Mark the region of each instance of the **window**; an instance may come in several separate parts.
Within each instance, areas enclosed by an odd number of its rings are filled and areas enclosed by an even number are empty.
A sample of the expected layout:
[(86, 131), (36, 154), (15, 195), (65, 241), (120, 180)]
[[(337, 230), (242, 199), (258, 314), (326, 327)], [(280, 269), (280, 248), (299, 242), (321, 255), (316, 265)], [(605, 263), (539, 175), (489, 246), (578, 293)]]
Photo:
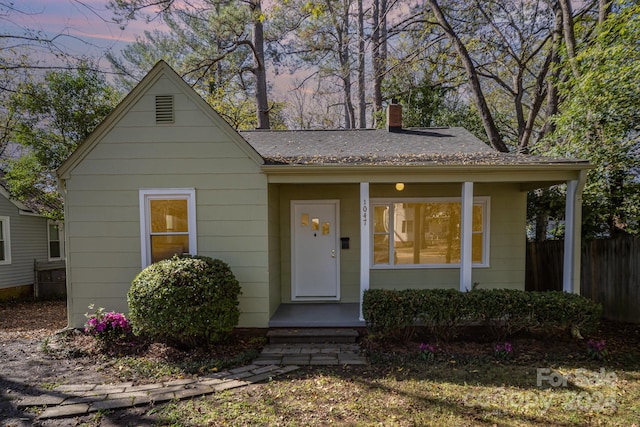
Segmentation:
[(61, 260), (65, 258), (64, 245), (64, 228), (62, 224), (57, 222), (49, 221), (48, 224), (48, 228), (49, 260), (52, 261), (57, 260)]
[(161, 260), (170, 258), (176, 254), (195, 254), (197, 250), (196, 240), (195, 189), (142, 189), (140, 193), (140, 204), (142, 247), (142, 267)]
[[(372, 200), (373, 212), (373, 266), (382, 268), (397, 267), (454, 267), (460, 264), (461, 203), (459, 198), (433, 199)], [(489, 254), (488, 209), (489, 197), (474, 197), (472, 231), (472, 259), (474, 267), (488, 266)]]
[(8, 216), (0, 216), (0, 265), (6, 265), (11, 264), (11, 256), (10, 233), (10, 220)]

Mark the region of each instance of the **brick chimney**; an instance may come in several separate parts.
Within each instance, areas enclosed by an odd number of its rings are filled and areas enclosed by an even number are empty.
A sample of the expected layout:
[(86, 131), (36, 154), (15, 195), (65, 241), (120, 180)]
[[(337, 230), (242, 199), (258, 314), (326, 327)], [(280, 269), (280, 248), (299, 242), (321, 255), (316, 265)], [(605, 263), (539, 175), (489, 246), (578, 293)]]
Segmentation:
[(390, 132), (397, 132), (402, 130), (402, 107), (399, 103), (398, 105), (394, 99), (387, 109), (387, 130)]

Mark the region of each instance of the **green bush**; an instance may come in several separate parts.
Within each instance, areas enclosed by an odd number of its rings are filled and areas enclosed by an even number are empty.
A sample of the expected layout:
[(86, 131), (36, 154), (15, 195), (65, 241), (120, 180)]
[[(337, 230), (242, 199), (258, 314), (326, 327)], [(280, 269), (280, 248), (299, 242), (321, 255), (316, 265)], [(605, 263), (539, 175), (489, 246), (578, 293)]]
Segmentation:
[(415, 296), (418, 300), (416, 312), (417, 316), (416, 318), (436, 339), (449, 340), (456, 337), (459, 333), (460, 325), (468, 316), (468, 308), (464, 303), (463, 294), (455, 290), (434, 289), (429, 292), (415, 291)]
[(551, 334), (564, 333), (568, 331), (589, 333), (597, 328), (602, 312), (602, 307), (590, 300), (578, 295), (561, 292), (530, 292), (503, 289), (485, 290), (476, 290), (468, 292), (436, 289), (424, 290), (366, 290), (363, 299), (363, 314), (369, 329), (373, 332), (381, 335), (407, 338), (411, 337), (417, 325), (425, 327), (432, 336), (438, 339), (448, 340), (458, 335), (465, 326), (483, 326), (495, 340), (500, 340), (521, 331), (525, 331), (542, 334)]
[(153, 339), (184, 347), (208, 346), (226, 339), (237, 324), (239, 319), (238, 299), (241, 287), (227, 264), (220, 260), (199, 256), (175, 256), (170, 259), (157, 262), (149, 266), (136, 276), (128, 293), (129, 318), (132, 323), (134, 333), (147, 336)]

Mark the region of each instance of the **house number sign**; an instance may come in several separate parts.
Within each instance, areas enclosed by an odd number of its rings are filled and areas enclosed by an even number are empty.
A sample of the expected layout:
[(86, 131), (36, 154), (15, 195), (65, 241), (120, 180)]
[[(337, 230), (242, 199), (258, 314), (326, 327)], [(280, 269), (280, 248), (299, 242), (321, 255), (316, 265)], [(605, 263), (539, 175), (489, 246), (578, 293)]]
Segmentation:
[(367, 226), (367, 214), (368, 210), (367, 205), (367, 200), (365, 199), (363, 200), (362, 209), (362, 217), (363, 225)]

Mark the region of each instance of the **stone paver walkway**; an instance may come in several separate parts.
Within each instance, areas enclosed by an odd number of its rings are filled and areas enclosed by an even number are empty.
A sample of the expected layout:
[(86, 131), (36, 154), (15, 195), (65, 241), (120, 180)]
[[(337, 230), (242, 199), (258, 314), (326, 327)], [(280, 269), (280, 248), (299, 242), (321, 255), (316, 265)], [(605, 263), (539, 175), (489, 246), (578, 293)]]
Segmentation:
[(361, 355), (359, 344), (349, 343), (351, 344), (286, 344), (267, 344), (263, 349), (260, 355), (253, 363), (260, 365), (289, 365), (293, 364), (298, 365), (362, 365), (367, 364), (366, 358)]
[(362, 365), (367, 363), (366, 358), (361, 356), (359, 344), (267, 344), (256, 360), (251, 365), (227, 371), (191, 379), (182, 379), (153, 384), (135, 385), (131, 383), (106, 384), (79, 384), (62, 385), (40, 396), (28, 396), (17, 402), (18, 408), (41, 407), (45, 408), (38, 418), (43, 419), (59, 418), (85, 415), (102, 410), (112, 410), (202, 396), (225, 390), (241, 387), (260, 382), (297, 370), (300, 365)]
[(37, 418), (44, 419), (84, 415), (101, 410), (111, 410), (149, 404), (153, 404), (201, 396), (260, 382), (298, 369), (298, 366), (292, 365), (280, 367), (275, 365), (261, 366), (255, 364), (224, 372), (218, 373), (193, 379), (183, 379), (154, 384), (136, 385), (129, 383), (123, 383), (103, 385), (90, 384), (72, 385), (62, 385), (43, 395), (26, 397), (17, 403), (19, 408), (36, 407), (47, 407)]

